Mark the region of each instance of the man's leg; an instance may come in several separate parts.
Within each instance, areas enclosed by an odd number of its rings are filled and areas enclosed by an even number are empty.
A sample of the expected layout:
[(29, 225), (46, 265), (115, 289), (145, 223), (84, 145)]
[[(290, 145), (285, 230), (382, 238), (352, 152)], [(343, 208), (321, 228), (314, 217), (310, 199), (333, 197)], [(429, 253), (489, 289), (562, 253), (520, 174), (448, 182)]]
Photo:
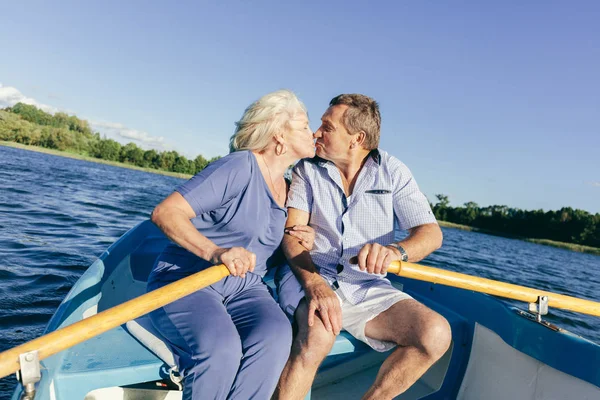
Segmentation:
[(335, 336), (332, 332), (328, 332), (319, 317), (315, 317), (313, 327), (308, 327), (308, 308), (305, 300), (302, 300), (295, 313), (295, 317), (298, 327), (298, 331), (293, 342), (290, 357), (282, 373), (273, 398), (289, 400), (296, 399), (304, 399), (309, 391), (319, 366), (330, 351), (335, 341)]
[(365, 333), (367, 337), (383, 341), (396, 343), (398, 347), (385, 361), (381, 367), (374, 383), (362, 399), (391, 399), (407, 390), (415, 382), (439, 359), (443, 356), (449, 347), (451, 340), (451, 329), (445, 318), (413, 299), (407, 299), (398, 302), (366, 324)]

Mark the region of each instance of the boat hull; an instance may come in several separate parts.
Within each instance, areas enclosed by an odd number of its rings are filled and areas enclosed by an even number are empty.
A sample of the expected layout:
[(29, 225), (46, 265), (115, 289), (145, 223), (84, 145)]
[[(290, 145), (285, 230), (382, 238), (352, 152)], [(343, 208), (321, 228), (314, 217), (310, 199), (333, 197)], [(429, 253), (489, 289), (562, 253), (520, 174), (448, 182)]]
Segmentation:
[[(400, 398), (405, 399), (518, 399), (600, 399), (600, 346), (563, 330), (556, 331), (522, 316), (519, 312), (490, 296), (454, 288), (392, 276), (392, 283), (447, 318), (452, 328), (452, 345), (446, 355)], [(125, 326), (120, 326), (42, 361), (42, 378), (38, 385), (36, 399), (94, 399), (131, 397), (133, 391), (145, 391), (141, 398), (167, 398), (180, 398), (180, 392), (162, 390), (161, 385), (169, 381), (168, 368), (164, 362), (132, 336)], [(76, 283), (48, 324), (47, 333), (112, 307), (144, 293), (148, 275), (157, 256), (168, 243), (166, 237), (148, 220), (128, 232), (95, 261)], [(319, 370), (310, 396), (315, 399), (340, 398), (357, 398), (369, 386), (386, 354), (374, 352), (344, 332), (338, 338), (332, 351)], [(19, 399), (20, 388), (13, 395), (13, 399)]]

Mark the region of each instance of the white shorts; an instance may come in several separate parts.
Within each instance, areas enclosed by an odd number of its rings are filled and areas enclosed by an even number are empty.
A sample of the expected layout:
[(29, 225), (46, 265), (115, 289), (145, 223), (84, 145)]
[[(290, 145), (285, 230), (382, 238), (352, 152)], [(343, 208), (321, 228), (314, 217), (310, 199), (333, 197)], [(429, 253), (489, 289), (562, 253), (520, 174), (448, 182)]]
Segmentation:
[[(398, 302), (407, 299), (412, 299), (411, 296), (395, 288), (388, 281), (381, 281), (381, 283), (368, 289), (365, 299), (356, 306), (347, 300), (339, 289), (334, 291), (340, 301), (342, 313), (342, 328), (359, 340), (365, 343), (375, 350), (381, 352), (387, 351), (395, 347), (395, 343), (377, 340), (366, 336), (365, 331), (366, 324)], [(276, 279), (280, 306), (292, 319), (298, 305), (304, 296), (304, 292), (300, 284), (291, 272), (288, 267), (286, 271), (279, 275)]]
[(339, 290), (335, 291), (340, 301), (342, 312), (342, 327), (349, 333), (357, 339), (365, 343), (375, 350), (380, 352), (384, 352), (389, 350), (396, 346), (396, 343), (374, 339), (366, 336), (365, 331), (366, 324), (398, 302), (407, 299), (411, 299), (411, 296), (403, 292), (388, 284), (373, 286), (368, 290), (365, 299), (357, 305), (350, 303)]

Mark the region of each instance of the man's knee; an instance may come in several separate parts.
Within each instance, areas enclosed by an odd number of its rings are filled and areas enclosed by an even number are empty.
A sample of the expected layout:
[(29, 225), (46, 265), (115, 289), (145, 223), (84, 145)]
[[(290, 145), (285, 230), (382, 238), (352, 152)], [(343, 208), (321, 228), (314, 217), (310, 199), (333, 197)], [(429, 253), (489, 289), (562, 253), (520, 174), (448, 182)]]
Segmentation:
[(450, 325), (444, 317), (436, 313), (433, 317), (431, 317), (420, 335), (420, 341), (422, 348), (427, 354), (430, 357), (436, 360), (442, 357), (448, 349), (450, 345), (452, 337)]
[(318, 326), (308, 327), (306, 334), (299, 333), (295, 340), (294, 347), (294, 354), (299, 357), (303, 364), (310, 366), (318, 366), (324, 360), (331, 350), (335, 341), (335, 336), (332, 332), (328, 332), (323, 326), (316, 325)]
[(298, 327), (298, 331), (293, 343), (293, 355), (301, 360), (304, 365), (309, 366), (318, 366), (330, 352), (335, 342), (336, 337), (333, 333), (326, 330), (323, 324), (317, 316), (315, 316), (315, 322), (312, 326), (308, 326), (307, 315), (307, 308), (305, 304), (301, 304), (298, 308), (296, 315)]

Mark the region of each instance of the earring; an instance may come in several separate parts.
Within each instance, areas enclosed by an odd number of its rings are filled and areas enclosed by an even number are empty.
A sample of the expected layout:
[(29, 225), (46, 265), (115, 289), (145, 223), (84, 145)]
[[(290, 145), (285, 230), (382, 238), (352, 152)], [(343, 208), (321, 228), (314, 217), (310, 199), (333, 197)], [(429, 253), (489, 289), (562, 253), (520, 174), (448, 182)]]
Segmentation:
[(287, 148), (284, 144), (278, 143), (276, 146), (275, 150), (275, 154), (278, 156), (280, 156), (286, 153), (287, 152)]

